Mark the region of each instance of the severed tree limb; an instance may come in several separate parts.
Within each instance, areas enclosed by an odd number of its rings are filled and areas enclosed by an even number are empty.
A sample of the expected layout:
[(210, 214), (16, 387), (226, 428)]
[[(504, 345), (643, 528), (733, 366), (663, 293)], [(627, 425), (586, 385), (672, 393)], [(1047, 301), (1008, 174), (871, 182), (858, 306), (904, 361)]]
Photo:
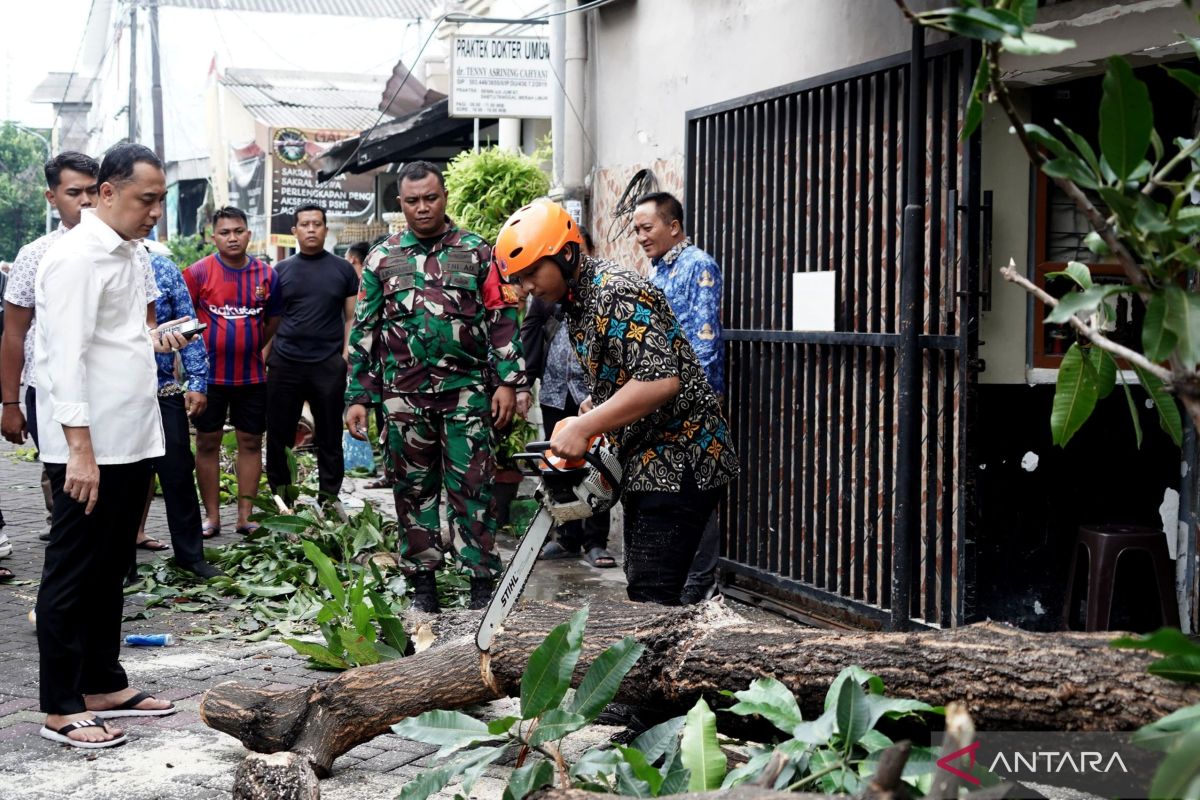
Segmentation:
[[(1109, 648), (1110, 633), (1031, 633), (992, 623), (921, 633), (866, 633), (763, 626), (746, 620), (716, 601), (682, 608), (608, 601), (592, 605), (575, 682), (602, 651), (627, 635), (636, 638), (647, 650), (620, 687), (617, 701), (664, 710), (686, 710), (702, 696), (715, 708), (731, 703), (720, 691), (745, 689), (756, 678), (773, 676), (794, 692), (806, 719), (820, 715), (828, 685), (845, 666), (858, 665), (882, 677), (890, 695), (915, 698), (937, 706), (959, 699), (981, 728), (1005, 730), (1131, 730), (1200, 699), (1200, 686), (1186, 686), (1145, 674), (1150, 654)], [(529, 601), (510, 617), (488, 656), (481, 656), (470, 637), (461, 637), (408, 658), (350, 670), (307, 687), (279, 691), (227, 682), (210, 689), (200, 704), (201, 719), (212, 728), (231, 734), (257, 752), (291, 751), (306, 758), (320, 776), (328, 775), (337, 756), (385, 732), (402, 718), (435, 709), (463, 708), (516, 692), (531, 653), (554, 627), (566, 620), (574, 609), (566, 604)]]
[[(1073, 328), (1100, 348), (1120, 358), (1124, 359), (1157, 377), (1169, 386), (1173, 384), (1176, 374), (1151, 361), (1142, 354), (1125, 346), (1111, 340), (1095, 327), (1086, 323), (1075, 314), (1068, 319)], [(1056, 307), (1060, 301), (1021, 275), (1015, 268), (1015, 262), (1011, 258), (1009, 265), (1000, 269), (1000, 273), (1007, 281), (1015, 283), (1028, 293), (1036, 297), (1049, 307)]]
[[(740, 786), (732, 789), (707, 792), (696, 792), (661, 796), (658, 800), (850, 800), (851, 795), (839, 794), (802, 793), (778, 791), (754, 787)], [(631, 796), (599, 793), (578, 789), (545, 789), (528, 796), (532, 800), (634, 800)], [(864, 794), (862, 800), (870, 800), (878, 795)]]

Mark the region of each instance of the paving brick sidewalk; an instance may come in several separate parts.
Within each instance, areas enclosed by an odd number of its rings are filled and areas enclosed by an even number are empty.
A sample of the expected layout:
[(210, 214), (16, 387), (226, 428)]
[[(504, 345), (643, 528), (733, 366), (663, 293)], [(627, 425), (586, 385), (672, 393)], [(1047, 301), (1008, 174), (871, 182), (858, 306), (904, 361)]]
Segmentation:
[[(196, 711), (203, 692), (225, 679), (272, 688), (308, 685), (328, 673), (313, 673), (290, 648), (276, 641), (249, 643), (233, 640), (186, 642), (167, 648), (125, 648), (121, 657), (133, 685), (175, 702), (181, 711), (171, 717), (127, 721), (130, 742), (112, 750), (87, 751), (56, 745), (37, 736), (43, 716), (37, 709), (37, 642), (27, 615), (35, 601), (44, 545), (37, 537), (44, 527), (44, 509), (39, 482), (40, 464), (13, 460), (15, 447), (0, 442), (0, 502), (14, 554), (1, 562), (29, 584), (0, 586), (0, 797), (4, 800), (50, 800), (69, 795), (88, 800), (194, 800), (230, 797), (235, 770), (246, 753), (239, 741), (203, 726)], [(325, 800), (366, 800), (396, 797), (402, 784), (430, 764), (432, 749), (388, 734), (353, 750), (336, 760), (333, 776), (321, 783)], [(623, 594), (620, 570), (597, 571), (577, 562), (553, 562), (535, 572), (528, 596), (542, 598)], [(149, 619), (126, 623), (125, 632), (186, 632), (195, 626), (196, 618), (189, 614), (152, 610)], [(507, 768), (498, 766), (477, 783), (472, 796), (491, 799), (502, 795)], [(146, 530), (169, 542), (161, 500), (155, 500)], [(488, 716), (510, 714), (512, 701), (497, 701), (486, 710)], [(147, 561), (162, 555), (139, 550), (139, 560)], [(233, 540), (228, 532), (210, 544)]]

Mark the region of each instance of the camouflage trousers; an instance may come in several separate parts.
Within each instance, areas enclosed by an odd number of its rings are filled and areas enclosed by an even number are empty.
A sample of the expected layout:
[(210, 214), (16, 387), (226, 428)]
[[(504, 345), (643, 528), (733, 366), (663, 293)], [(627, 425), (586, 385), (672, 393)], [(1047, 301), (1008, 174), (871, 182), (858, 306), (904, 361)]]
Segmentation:
[(401, 541), (401, 560), (407, 575), (419, 569), (435, 570), (443, 566), (445, 547), (440, 531), (440, 503), (443, 489), (448, 504), (448, 520), (452, 538), (450, 546), (461, 561), (480, 577), (496, 577), (502, 565), (494, 551), (495, 519), (489, 512), (495, 470), (491, 434), (490, 402), (482, 390), (465, 389), (431, 396), (403, 396), (385, 401), (387, 423), (386, 454), (396, 480), (393, 488)]

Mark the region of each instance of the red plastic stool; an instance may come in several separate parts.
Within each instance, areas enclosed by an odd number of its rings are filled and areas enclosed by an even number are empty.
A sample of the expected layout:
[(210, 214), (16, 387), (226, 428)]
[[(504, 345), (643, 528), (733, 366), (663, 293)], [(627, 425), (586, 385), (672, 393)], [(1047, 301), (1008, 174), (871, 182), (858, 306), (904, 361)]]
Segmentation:
[(1174, 590), (1174, 567), (1169, 555), (1163, 532), (1157, 529), (1125, 525), (1094, 525), (1079, 527), (1073, 553), (1067, 587), (1064, 615), (1064, 628), (1070, 628), (1074, 610), (1078, 608), (1079, 599), (1076, 595), (1076, 578), (1081, 550), (1088, 562), (1086, 611), (1083, 622), (1085, 631), (1100, 631), (1109, 630), (1115, 579), (1120, 558), (1128, 552), (1145, 551), (1151, 558), (1163, 625), (1179, 627), (1178, 608)]

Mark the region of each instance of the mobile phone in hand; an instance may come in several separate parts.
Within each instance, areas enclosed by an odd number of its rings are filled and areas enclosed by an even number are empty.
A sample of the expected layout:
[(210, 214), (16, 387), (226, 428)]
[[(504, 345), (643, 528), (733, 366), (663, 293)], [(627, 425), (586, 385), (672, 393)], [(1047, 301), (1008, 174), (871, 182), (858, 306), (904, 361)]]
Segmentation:
[(195, 319), (193, 319), (177, 325), (165, 328), (159, 330), (160, 336), (172, 333), (177, 333), (188, 339), (191, 339), (198, 335), (206, 329), (207, 325)]

